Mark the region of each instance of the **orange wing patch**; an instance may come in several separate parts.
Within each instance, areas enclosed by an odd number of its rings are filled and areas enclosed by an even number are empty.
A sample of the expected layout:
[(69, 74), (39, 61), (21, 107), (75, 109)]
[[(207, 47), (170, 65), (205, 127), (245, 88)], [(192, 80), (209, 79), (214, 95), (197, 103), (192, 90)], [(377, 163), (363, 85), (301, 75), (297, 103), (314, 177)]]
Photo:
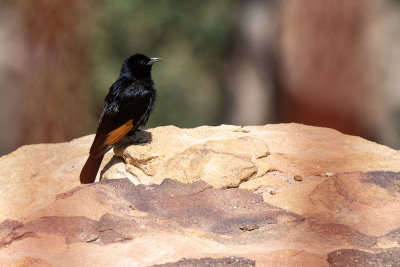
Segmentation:
[(130, 120), (126, 122), (126, 123), (115, 129), (108, 134), (106, 139), (105, 142), (108, 145), (114, 144), (116, 143), (124, 137), (133, 127), (132, 122), (134, 120)]

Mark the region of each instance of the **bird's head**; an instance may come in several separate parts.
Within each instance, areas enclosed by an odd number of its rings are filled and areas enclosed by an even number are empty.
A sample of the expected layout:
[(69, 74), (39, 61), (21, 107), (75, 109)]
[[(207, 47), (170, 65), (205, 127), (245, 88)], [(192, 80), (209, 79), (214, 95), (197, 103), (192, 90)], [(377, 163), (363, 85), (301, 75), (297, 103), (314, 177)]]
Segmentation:
[(123, 62), (123, 64), (121, 70), (121, 74), (124, 74), (137, 79), (146, 78), (150, 78), (151, 76), (151, 69), (153, 64), (157, 62), (163, 60), (159, 57), (149, 58), (144, 55), (140, 54), (135, 54), (130, 56)]

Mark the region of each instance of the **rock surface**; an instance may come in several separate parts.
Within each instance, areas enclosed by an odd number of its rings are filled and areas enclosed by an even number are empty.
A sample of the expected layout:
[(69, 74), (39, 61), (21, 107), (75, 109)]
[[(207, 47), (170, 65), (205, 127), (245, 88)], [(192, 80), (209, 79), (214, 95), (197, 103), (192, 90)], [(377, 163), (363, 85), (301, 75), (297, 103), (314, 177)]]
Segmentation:
[(126, 138), (112, 151), (107, 154), (102, 164), (103, 181), (85, 186), (79, 185), (79, 172), (85, 161), (93, 136), (83, 137), (67, 143), (24, 146), (12, 153), (0, 158), (0, 266), (273, 266), (396, 266), (400, 258), (400, 152), (360, 138), (345, 135), (330, 129), (293, 124), (281, 124), (249, 127), (227, 126), (180, 129), (172, 126), (156, 128), (138, 133), (134, 141)]

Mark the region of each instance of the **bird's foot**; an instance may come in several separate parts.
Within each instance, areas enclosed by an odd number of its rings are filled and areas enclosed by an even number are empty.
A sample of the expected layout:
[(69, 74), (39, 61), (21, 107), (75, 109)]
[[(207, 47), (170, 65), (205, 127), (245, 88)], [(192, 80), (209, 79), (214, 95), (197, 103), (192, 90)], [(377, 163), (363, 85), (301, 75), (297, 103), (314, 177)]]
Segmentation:
[(130, 130), (132, 131), (128, 132), (127, 137), (133, 144), (142, 144), (147, 142), (146, 138), (144, 138), (143, 133), (145, 133), (145, 131), (138, 129), (134, 130)]

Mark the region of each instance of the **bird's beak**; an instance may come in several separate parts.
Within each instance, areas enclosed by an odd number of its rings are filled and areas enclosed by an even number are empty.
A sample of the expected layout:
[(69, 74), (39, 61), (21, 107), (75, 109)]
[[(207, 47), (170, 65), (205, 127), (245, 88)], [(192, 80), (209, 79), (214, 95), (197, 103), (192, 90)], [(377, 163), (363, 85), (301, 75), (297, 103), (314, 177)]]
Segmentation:
[(155, 58), (150, 58), (150, 60), (147, 64), (147, 65), (151, 65), (162, 60), (162, 58), (158, 57), (153, 57)]

